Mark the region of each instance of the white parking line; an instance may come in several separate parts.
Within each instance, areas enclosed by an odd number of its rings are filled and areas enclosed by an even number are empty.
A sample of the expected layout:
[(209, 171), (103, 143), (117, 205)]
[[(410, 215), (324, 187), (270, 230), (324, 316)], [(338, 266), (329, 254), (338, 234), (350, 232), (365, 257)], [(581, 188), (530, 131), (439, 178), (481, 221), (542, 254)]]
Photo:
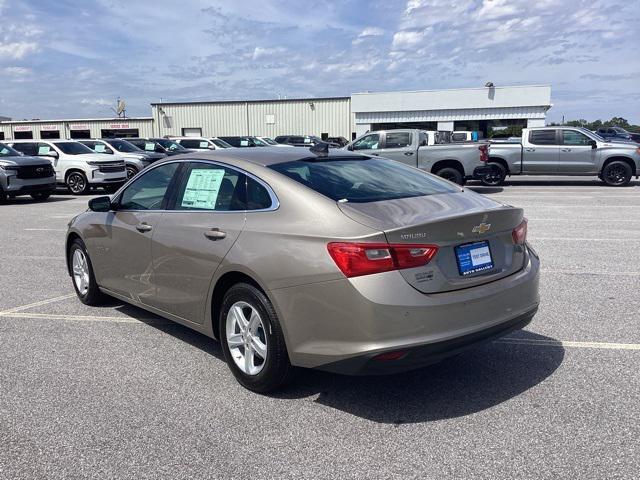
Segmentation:
[(494, 341), (494, 343), (513, 344), (553, 347), (587, 348), (597, 349), (630, 350), (640, 350), (640, 344), (630, 343), (589, 342), (552, 340), (538, 339), (503, 338)]
[(620, 272), (594, 271), (577, 270), (565, 269), (554, 269), (544, 268), (540, 270), (544, 273), (549, 273), (553, 274), (555, 273), (560, 274), (583, 275), (612, 276), (640, 276), (640, 272)]
[(0, 312), (0, 315), (5, 315), (11, 313), (23, 311), (28, 309), (47, 304), (52, 303), (74, 297), (77, 294), (73, 293), (65, 295), (44, 300), (24, 305), (19, 306), (6, 310)]
[(636, 242), (640, 241), (640, 237), (636, 238), (597, 238), (575, 237), (533, 237), (530, 241), (564, 241), (581, 242), (585, 241), (608, 242)]
[(54, 314), (23, 312), (1, 312), (0, 317), (11, 318), (43, 319), (50, 320), (78, 321), (97, 322), (131, 323), (138, 323), (142, 324), (150, 322), (155, 323), (172, 323), (171, 321), (153, 318), (148, 318), (138, 319), (130, 317), (106, 316), (80, 315)]

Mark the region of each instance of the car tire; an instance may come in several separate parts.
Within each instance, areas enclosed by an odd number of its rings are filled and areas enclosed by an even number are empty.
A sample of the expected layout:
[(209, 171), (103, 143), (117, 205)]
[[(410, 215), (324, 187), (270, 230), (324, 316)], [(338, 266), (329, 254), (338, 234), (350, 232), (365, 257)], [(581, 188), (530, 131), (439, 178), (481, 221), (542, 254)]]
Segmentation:
[(74, 289), (79, 299), (83, 304), (91, 306), (97, 306), (103, 304), (107, 296), (101, 292), (97, 284), (91, 262), (83, 240), (75, 239), (71, 245), (69, 251), (68, 260)]
[(507, 174), (507, 170), (501, 163), (491, 162), (486, 165), (494, 168), (496, 173), (482, 177), (480, 182), (485, 186), (490, 186), (495, 187), (503, 184)]
[(51, 192), (41, 192), (37, 193), (34, 193), (30, 195), (34, 200), (41, 201), (47, 200), (51, 195)]
[(127, 180), (128, 180), (134, 177), (138, 173), (138, 169), (136, 167), (129, 165), (127, 165), (126, 168), (126, 176)]
[(613, 161), (605, 166), (602, 171), (601, 177), (607, 186), (625, 186), (629, 184), (633, 173), (630, 165), (623, 161)]
[(89, 190), (89, 185), (86, 177), (83, 172), (78, 172), (74, 171), (67, 175), (65, 184), (66, 183), (67, 187), (72, 194), (77, 195), (81, 195), (87, 193)]
[(445, 167), (435, 172), (435, 176), (436, 175), (459, 185), (464, 185), (464, 176), (460, 171), (455, 168), (449, 167)]
[(220, 312), (219, 323), (220, 340), (225, 359), (234, 376), (241, 385), (254, 392), (265, 393), (278, 389), (290, 382), (295, 372), (294, 368), (290, 363), (282, 329), (274, 307), (264, 293), (253, 285), (245, 283), (238, 283), (231, 287), (225, 294)]

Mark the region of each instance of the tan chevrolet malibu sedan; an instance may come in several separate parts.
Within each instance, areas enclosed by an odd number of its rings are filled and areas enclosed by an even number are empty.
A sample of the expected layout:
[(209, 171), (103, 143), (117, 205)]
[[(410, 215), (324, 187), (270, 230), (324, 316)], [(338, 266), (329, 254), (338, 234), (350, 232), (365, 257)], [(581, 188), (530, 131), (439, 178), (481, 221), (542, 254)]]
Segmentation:
[(66, 240), (66, 263), (79, 299), (85, 304), (96, 305), (108, 295), (150, 311), (219, 340), (230, 369), (243, 387), (263, 393), (284, 386), (298, 366), (348, 374), (385, 374), (426, 366), (480, 342), (528, 325), (538, 308), (539, 257), (526, 242), (527, 223), (522, 210), (490, 199), (422, 171), (391, 160), (318, 147), (310, 149), (230, 149), (181, 155), (156, 163), (124, 185), (114, 196), (91, 199), (88, 211), (71, 220)]

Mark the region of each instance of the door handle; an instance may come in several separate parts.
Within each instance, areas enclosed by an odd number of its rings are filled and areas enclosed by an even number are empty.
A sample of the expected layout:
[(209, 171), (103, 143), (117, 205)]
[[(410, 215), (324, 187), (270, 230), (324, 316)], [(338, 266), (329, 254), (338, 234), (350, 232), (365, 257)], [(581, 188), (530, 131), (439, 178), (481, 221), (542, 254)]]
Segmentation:
[(411, 152), (405, 152), (404, 155), (407, 156), (411, 156), (415, 153)]
[(209, 239), (214, 241), (223, 239), (226, 237), (226, 233), (217, 229), (211, 229), (211, 230), (204, 232), (204, 236)]
[(377, 153), (371, 153), (372, 156), (379, 156), (379, 154)]
[(138, 231), (142, 233), (151, 231), (153, 227), (144, 222), (142, 222), (135, 227)]
[(526, 149), (525, 150), (525, 151), (530, 152), (534, 152), (535, 150), (535, 148), (528, 148)]
[(565, 148), (567, 149), (563, 149), (560, 151), (565, 152), (571, 152), (571, 149), (569, 148)]

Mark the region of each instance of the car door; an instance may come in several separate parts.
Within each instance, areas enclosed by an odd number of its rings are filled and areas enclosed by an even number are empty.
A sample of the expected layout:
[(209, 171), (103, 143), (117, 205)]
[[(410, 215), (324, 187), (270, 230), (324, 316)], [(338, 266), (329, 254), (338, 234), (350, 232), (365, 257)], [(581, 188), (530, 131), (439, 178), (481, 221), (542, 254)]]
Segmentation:
[(173, 162), (150, 169), (134, 180), (114, 201), (116, 210), (104, 214), (107, 218), (100, 218), (94, 227), (91, 256), (98, 283), (103, 287), (142, 303), (150, 305), (156, 293), (155, 288), (151, 281), (152, 270), (151, 240), (166, 204), (172, 183), (177, 180), (176, 175), (180, 168), (180, 162)]
[(598, 173), (597, 164), (597, 157), (598, 151), (592, 145), (593, 140), (583, 133), (576, 130), (566, 129), (561, 129), (561, 140), (562, 144), (559, 151), (559, 158), (558, 169), (560, 173), (573, 174), (592, 174), (596, 175)]
[(204, 321), (204, 316), (213, 275), (244, 227), (246, 214), (244, 197), (246, 186), (246, 174), (227, 166), (207, 161), (193, 161), (185, 167), (168, 211), (164, 213), (154, 234), (152, 247), (154, 270), (153, 280), (158, 293), (153, 306), (182, 319), (200, 324)]
[(417, 167), (417, 147), (414, 148), (414, 136), (413, 132), (405, 131), (387, 131), (384, 135), (382, 148), (379, 152), (380, 156), (404, 163), (413, 167)]
[(354, 142), (348, 150), (357, 151), (361, 153), (377, 156), (381, 154), (382, 141), (380, 133), (370, 133), (372, 134), (367, 134), (362, 137)]
[(544, 174), (552, 174), (557, 173), (558, 169), (559, 153), (560, 146), (556, 129), (542, 129), (538, 130), (530, 130), (528, 136), (527, 142), (524, 146), (523, 157), (523, 174), (533, 174), (537, 175)]

